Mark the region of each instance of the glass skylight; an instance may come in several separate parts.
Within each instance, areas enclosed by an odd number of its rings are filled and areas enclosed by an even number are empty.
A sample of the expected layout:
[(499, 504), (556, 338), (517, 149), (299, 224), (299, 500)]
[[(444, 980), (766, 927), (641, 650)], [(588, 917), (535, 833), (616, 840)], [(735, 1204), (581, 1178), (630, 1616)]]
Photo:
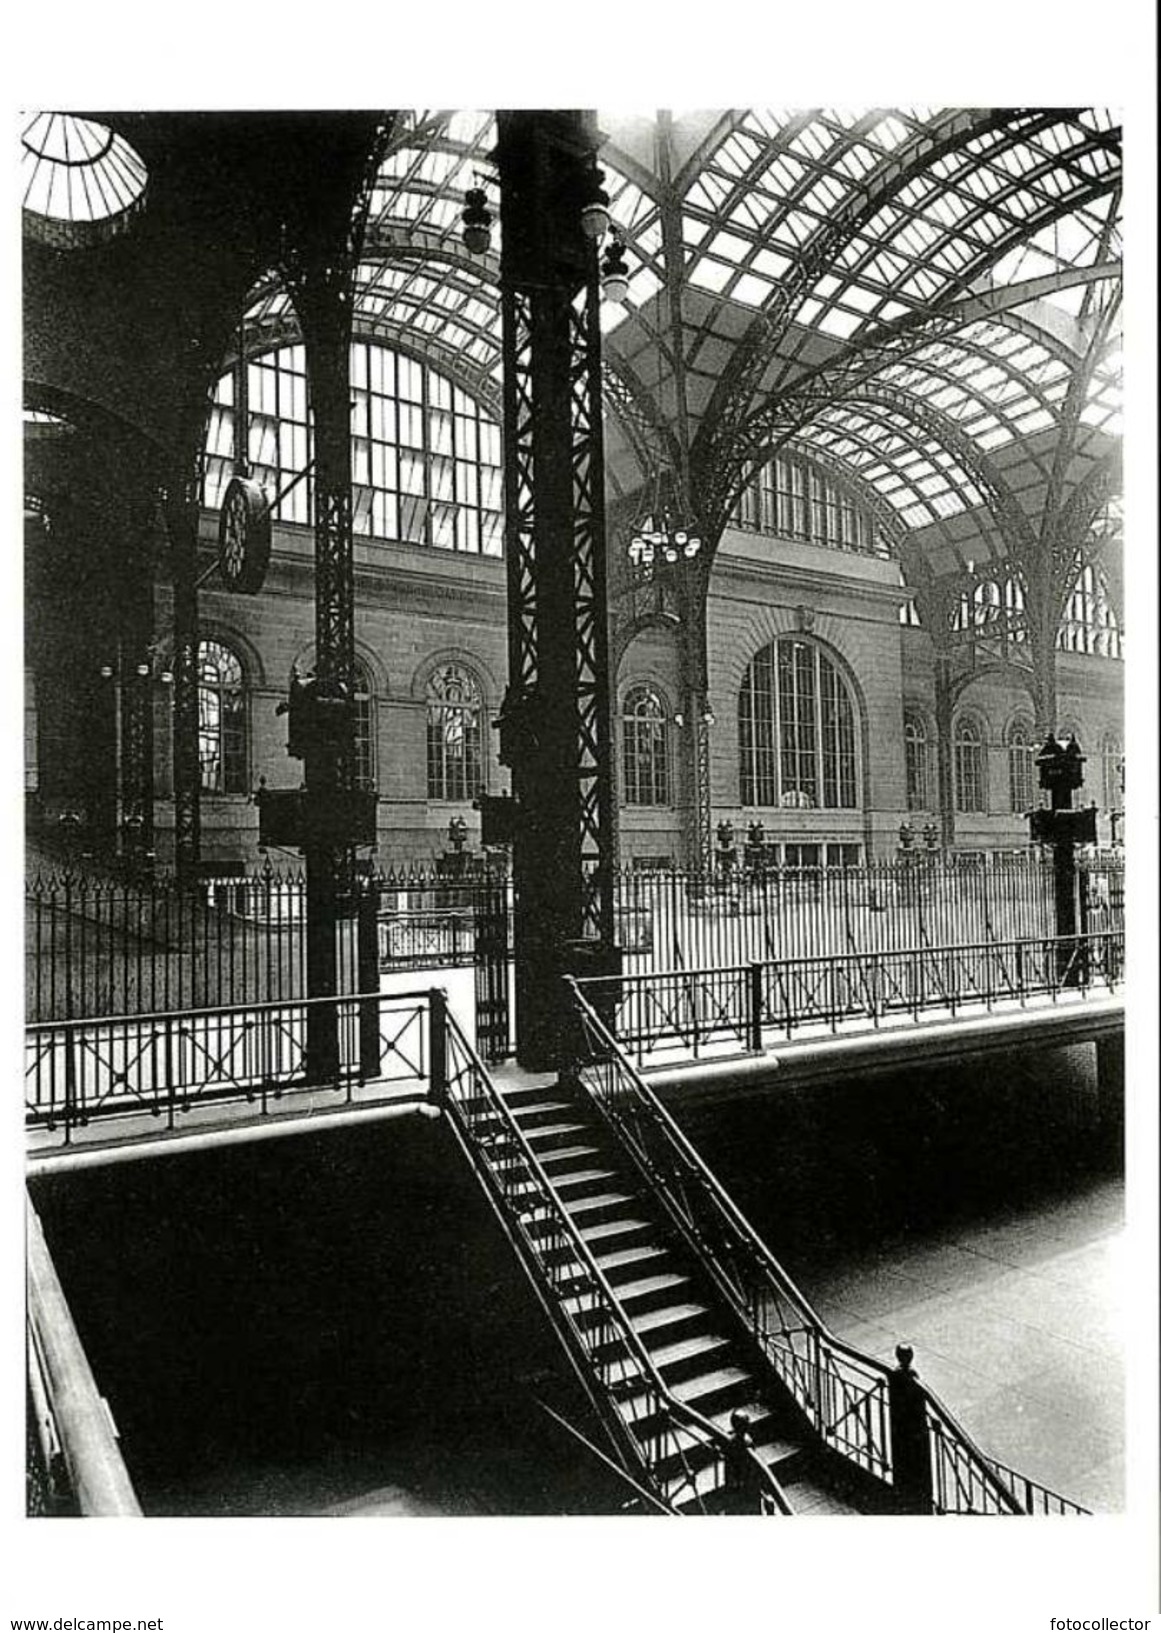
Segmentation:
[(55, 244), (81, 243), (120, 229), (143, 199), (148, 177), (145, 164), (129, 143), (106, 126), (95, 121), (60, 112), (38, 112), (27, 121), (21, 134), (21, 161), (26, 227)]

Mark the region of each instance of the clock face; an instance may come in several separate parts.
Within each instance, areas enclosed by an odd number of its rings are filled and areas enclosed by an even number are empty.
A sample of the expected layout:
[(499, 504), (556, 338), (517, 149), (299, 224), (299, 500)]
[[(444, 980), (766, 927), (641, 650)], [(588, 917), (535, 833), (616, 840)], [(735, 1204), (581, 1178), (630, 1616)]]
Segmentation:
[(259, 484), (248, 478), (236, 476), (230, 481), (224, 496), (220, 515), (218, 566), (225, 588), (242, 593), (254, 594), (261, 587), (269, 561), (271, 541), (271, 516), (266, 494)]

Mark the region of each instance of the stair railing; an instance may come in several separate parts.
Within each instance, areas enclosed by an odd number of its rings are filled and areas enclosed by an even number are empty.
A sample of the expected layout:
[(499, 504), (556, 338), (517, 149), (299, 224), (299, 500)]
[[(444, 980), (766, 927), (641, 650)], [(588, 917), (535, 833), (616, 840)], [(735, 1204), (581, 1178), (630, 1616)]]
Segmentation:
[[(979, 1448), (946, 1407), (910, 1372), (907, 1391), (899, 1390), (900, 1373), (834, 1335), (726, 1193), (618, 1045), (575, 982), (568, 979), (589, 1051), (577, 1074), (579, 1084), (617, 1136), (655, 1197), (695, 1252), (776, 1375), (826, 1445), (849, 1464), (900, 1494), (907, 1483), (909, 1504), (948, 1513), (1030, 1513), (1015, 1496), (1004, 1473)], [(922, 1406), (917, 1435), (899, 1413), (898, 1402), (911, 1396)]]
[(85, 1516), (118, 1517), (137, 1516), (141, 1513), (106, 1402), (100, 1394), (71, 1315), (32, 1198), (26, 1197), (27, 1243), (28, 1400), (36, 1419), (29, 1424), (37, 1512), (51, 1514), (68, 1512)]
[(518, 1123), (453, 1016), (446, 1015), (446, 1086), (440, 1102), (467, 1158), (525, 1266), (626, 1466), (639, 1468), (661, 1511), (673, 1513), (686, 1501), (707, 1512), (707, 1498), (729, 1490), (744, 1497), (749, 1510), (778, 1515), (792, 1511), (780, 1486), (758, 1456), (671, 1393), (618, 1297), (559, 1198)]

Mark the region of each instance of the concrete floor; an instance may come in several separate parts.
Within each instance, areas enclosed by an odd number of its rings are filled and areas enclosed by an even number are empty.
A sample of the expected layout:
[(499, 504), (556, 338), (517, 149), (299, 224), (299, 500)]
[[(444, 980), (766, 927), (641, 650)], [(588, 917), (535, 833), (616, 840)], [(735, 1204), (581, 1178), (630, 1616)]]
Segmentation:
[(1123, 1506), (1124, 1458), (1123, 1305), (1123, 1183), (1115, 1178), (1082, 1181), (1068, 1196), (1046, 1198), (978, 1220), (881, 1242), (871, 1251), (805, 1249), (788, 1267), (836, 1333), (883, 1359), (893, 1360), (896, 1342), (913, 1344), (917, 1369), (984, 1449), (1000, 1460), (1096, 1511), (1115, 1511)]

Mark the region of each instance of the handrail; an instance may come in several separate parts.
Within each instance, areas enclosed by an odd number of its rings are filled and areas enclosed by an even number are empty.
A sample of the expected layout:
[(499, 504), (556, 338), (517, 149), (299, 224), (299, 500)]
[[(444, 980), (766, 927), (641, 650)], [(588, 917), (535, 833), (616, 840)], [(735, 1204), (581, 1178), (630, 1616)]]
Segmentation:
[(104, 1027), (142, 1027), (154, 1023), (184, 1023), (196, 1020), (268, 1013), (370, 1002), (395, 1004), (428, 1002), (431, 988), (425, 987), (414, 991), (396, 992), (377, 991), (348, 993), (320, 997), (292, 996), (254, 1002), (150, 1012), (114, 1013), (101, 1016), (90, 1016), (25, 1023), (25, 1035), (47, 1032), (83, 1031)]
[[(695, 1249), (766, 1359), (825, 1442), (846, 1459), (884, 1484), (895, 1484), (899, 1465), (888, 1403), (892, 1369), (835, 1335), (762, 1241), (617, 1044), (572, 977), (567, 979), (594, 1056), (588, 1066), (613, 1065), (621, 1082), (601, 1093), (580, 1070), (578, 1079), (601, 1114), (614, 1126), (647, 1184)], [(969, 1499), (978, 1496), (992, 1512), (1026, 1513), (996, 1467), (938, 1398), (908, 1373), (926, 1403), (927, 1440), (933, 1458), (947, 1439), (970, 1474)], [(944, 1494), (948, 1512), (979, 1512), (979, 1506), (961, 1501), (966, 1491), (949, 1487)], [(630, 1119), (618, 1099), (629, 1101)], [(660, 1137), (647, 1145), (646, 1131)]]
[(1101, 983), (1115, 993), (1124, 967), (1122, 930), (1078, 934), (821, 953), (692, 968), (684, 967), (579, 979), (581, 992), (617, 1004), (617, 1034), (640, 1061), (665, 1040), (678, 1040), (697, 1053), (711, 1039), (735, 1041), (748, 1051), (760, 1049), (765, 1028), (788, 1038), (805, 1024), (824, 1023), (837, 1033), (840, 1025), (861, 1020), (879, 1028), (887, 1017), (949, 1008), (953, 1016), (962, 1008), (1014, 1002), (1022, 1006), (1040, 994), (1057, 1001), (1066, 991), (1089, 991)]
[[(445, 1103), (468, 1159), (490, 1193), (496, 1192), (523, 1237), (526, 1258), (532, 1261), (555, 1294), (547, 1265), (529, 1233), (528, 1184), (534, 1188), (538, 1206), (550, 1213), (555, 1229), (583, 1270), (582, 1292), (591, 1295), (605, 1323), (600, 1348), (605, 1348), (610, 1329), (633, 1360), (656, 1410), (646, 1414), (673, 1420), (696, 1438), (709, 1443), (727, 1471), (743, 1459), (763, 1512), (790, 1513), (790, 1506), (775, 1477), (751, 1448), (743, 1447), (699, 1412), (673, 1395), (578, 1228), (565, 1209), (528, 1140), (453, 1016), (447, 1013), (448, 1058)], [(485, 1155), (484, 1140), (472, 1129), (467, 1100), (481, 1097), (488, 1105), (488, 1121), (499, 1118), (510, 1146), (518, 1152), (518, 1173), (514, 1176), (523, 1206), (518, 1209), (503, 1187), (504, 1174)], [(694, 1497), (699, 1493), (679, 1437), (658, 1436), (652, 1459), (648, 1440), (633, 1437), (619, 1414), (612, 1414), (618, 1438), (643, 1463), (650, 1478), (661, 1480), (656, 1469), (673, 1452), (677, 1453)], [(560, 1319), (568, 1323), (573, 1348), (584, 1354), (600, 1380), (600, 1368), (580, 1328), (557, 1299), (553, 1302)], [(464, 1094), (465, 1078), (472, 1093)]]
[(984, 941), (881, 948), (850, 952), (824, 951), (785, 958), (757, 960), (712, 966), (702, 969), (680, 966), (619, 975), (588, 976), (569, 979), (584, 989), (611, 989), (617, 986), (635, 987), (666, 978), (687, 979), (698, 974), (743, 976), (757, 963), (764, 969), (808, 967), (824, 962), (860, 964), (903, 959), (945, 957), (950, 954), (984, 953), (993, 955), (1007, 948), (1032, 946), (1054, 948), (1078, 945), (1082, 947), (1124, 941), (1124, 931), (1086, 931), (1067, 936), (1026, 936)]
[[(28, 1196), (27, 1207), (29, 1365), (35, 1381), (31, 1392), (39, 1412), (42, 1400), (47, 1409), (73, 1497), (82, 1516), (140, 1516), (141, 1511), (102, 1397), (99, 1392), (60, 1284), (35, 1206)], [(38, 1433), (49, 1428), (38, 1424)]]

